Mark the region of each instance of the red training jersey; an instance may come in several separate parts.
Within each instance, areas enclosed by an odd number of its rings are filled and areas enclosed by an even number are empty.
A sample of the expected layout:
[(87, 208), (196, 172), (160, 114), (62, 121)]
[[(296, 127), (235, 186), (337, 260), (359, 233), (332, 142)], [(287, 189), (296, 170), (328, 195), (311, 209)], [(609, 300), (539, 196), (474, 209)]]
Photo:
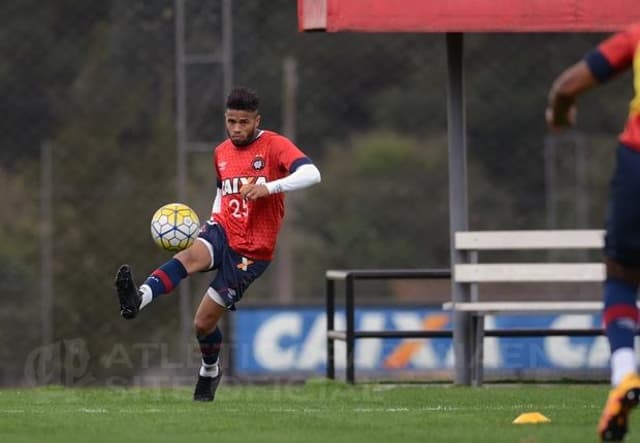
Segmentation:
[(595, 77), (602, 82), (631, 67), (633, 68), (634, 84), (634, 97), (630, 104), (629, 114), (623, 131), (619, 137), (620, 142), (633, 149), (640, 151), (640, 22), (620, 32), (613, 35), (601, 43), (596, 49), (586, 56), (586, 60)]
[(284, 193), (277, 193), (252, 201), (245, 201), (239, 192), (242, 185), (248, 183), (260, 184), (279, 179), (288, 175), (293, 163), (307, 158), (304, 153), (288, 139), (272, 131), (261, 131), (259, 137), (247, 146), (237, 147), (228, 139), (214, 149), (214, 166), (218, 179), (218, 186), (221, 190), (221, 201), (220, 212), (212, 214), (212, 219), (224, 228), (230, 247), (240, 255), (259, 260), (272, 260), (277, 237), (284, 215)]

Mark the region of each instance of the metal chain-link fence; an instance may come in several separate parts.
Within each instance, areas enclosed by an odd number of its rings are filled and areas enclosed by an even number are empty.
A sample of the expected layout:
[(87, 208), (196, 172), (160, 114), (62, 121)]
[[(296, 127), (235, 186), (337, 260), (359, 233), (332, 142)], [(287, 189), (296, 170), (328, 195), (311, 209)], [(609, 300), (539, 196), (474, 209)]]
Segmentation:
[[(46, 4), (30, 1), (0, 5), (2, 68), (0, 72), (3, 118), (0, 124), (0, 268), (3, 272), (0, 281), (0, 384), (126, 382), (134, 375), (169, 361), (198, 363), (196, 352), (182, 343), (178, 296), (165, 296), (133, 323), (120, 320), (111, 281), (120, 263), (131, 263), (139, 280), (170, 256), (153, 245), (148, 232), (150, 216), (158, 206), (177, 199), (176, 106), (176, 13), (174, 1), (130, 2), (122, 0), (87, 2), (75, 0)], [(446, 58), (443, 34), (300, 34), (297, 29), (295, 1), (229, 2), (231, 23), (225, 23), (224, 1), (185, 0), (185, 56), (213, 55), (185, 68), (187, 140), (195, 146), (187, 155), (186, 201), (205, 219), (216, 189), (210, 149), (222, 139), (225, 74), (233, 84), (253, 87), (260, 93), (263, 128), (289, 133), (322, 170), (323, 184), (290, 196), (287, 228), (286, 257), (250, 288), (242, 303), (322, 303), (325, 269), (348, 267), (449, 267), (447, 182)], [(621, 128), (630, 95), (630, 81), (623, 79), (583, 98), (577, 130), (564, 137), (549, 136), (542, 121), (547, 92), (553, 78), (569, 63), (578, 59), (603, 36), (593, 34), (472, 34), (465, 36), (465, 63), (471, 227), (481, 229), (603, 227), (607, 181), (611, 170), (616, 134)], [(378, 299), (400, 298), (411, 290), (376, 284), (363, 291)], [(210, 277), (197, 275), (189, 289), (194, 310)]]

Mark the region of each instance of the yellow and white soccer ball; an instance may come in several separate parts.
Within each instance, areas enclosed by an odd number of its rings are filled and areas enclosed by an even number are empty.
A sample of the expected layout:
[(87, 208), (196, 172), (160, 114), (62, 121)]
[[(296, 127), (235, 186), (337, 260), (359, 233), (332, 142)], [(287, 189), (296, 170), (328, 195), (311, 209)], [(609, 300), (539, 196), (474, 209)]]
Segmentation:
[(200, 222), (197, 214), (193, 209), (186, 205), (181, 203), (169, 203), (159, 208), (152, 216), (150, 229), (152, 238), (157, 245), (161, 248), (168, 251), (179, 251), (187, 248), (194, 242), (200, 230)]

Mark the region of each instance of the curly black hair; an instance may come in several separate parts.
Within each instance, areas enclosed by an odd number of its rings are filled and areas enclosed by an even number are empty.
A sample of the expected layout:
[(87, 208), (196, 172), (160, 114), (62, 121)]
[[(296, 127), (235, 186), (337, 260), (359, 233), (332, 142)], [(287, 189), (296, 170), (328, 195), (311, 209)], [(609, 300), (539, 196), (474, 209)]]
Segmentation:
[(259, 106), (259, 98), (256, 92), (250, 88), (240, 87), (235, 87), (229, 94), (227, 98), (226, 105), (227, 109), (251, 111), (257, 111)]

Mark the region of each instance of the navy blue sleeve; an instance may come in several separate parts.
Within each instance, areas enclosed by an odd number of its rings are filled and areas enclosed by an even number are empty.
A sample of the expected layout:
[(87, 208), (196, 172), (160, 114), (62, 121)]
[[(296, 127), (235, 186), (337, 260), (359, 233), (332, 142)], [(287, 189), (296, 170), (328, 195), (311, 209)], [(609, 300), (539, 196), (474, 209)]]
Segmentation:
[(599, 49), (594, 49), (585, 55), (584, 59), (591, 71), (595, 78), (601, 83), (605, 82), (612, 77), (616, 73), (613, 67), (605, 57)]
[(300, 158), (293, 161), (289, 169), (289, 173), (293, 173), (296, 169), (302, 165), (307, 164), (312, 164), (312, 163), (311, 159), (305, 156), (305, 157)]

